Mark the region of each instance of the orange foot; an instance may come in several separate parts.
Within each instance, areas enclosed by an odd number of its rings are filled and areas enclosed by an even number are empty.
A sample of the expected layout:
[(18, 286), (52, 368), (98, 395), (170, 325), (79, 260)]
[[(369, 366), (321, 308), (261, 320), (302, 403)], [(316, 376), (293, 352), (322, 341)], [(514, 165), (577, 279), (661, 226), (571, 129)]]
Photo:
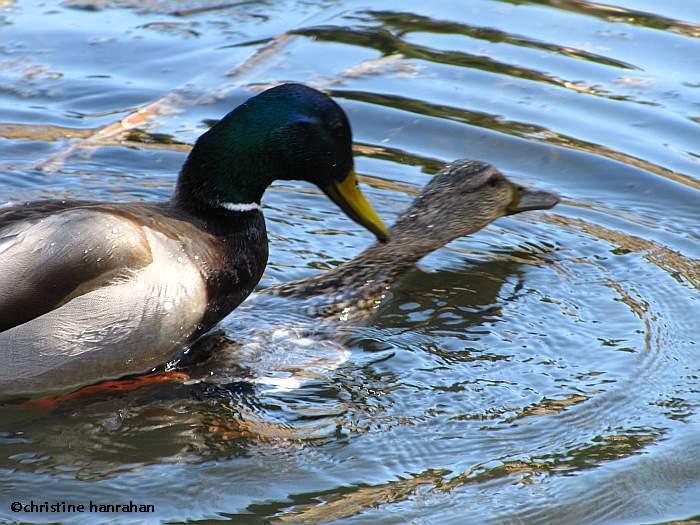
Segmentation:
[(181, 382), (189, 380), (190, 376), (183, 372), (172, 371), (170, 372), (154, 373), (126, 379), (108, 380), (92, 385), (86, 386), (71, 392), (50, 397), (24, 402), (22, 406), (28, 408), (51, 408), (59, 403), (95, 393), (105, 393), (126, 392), (133, 391), (148, 385), (172, 381)]

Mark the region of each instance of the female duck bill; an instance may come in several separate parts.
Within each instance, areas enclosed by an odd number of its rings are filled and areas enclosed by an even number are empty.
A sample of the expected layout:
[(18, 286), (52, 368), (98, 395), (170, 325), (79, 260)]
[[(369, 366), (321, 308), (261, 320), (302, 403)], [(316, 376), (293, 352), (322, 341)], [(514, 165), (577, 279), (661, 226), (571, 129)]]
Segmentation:
[(510, 215), (526, 211), (551, 209), (560, 201), (560, 197), (556, 194), (544, 191), (513, 184), (513, 198), (507, 209)]

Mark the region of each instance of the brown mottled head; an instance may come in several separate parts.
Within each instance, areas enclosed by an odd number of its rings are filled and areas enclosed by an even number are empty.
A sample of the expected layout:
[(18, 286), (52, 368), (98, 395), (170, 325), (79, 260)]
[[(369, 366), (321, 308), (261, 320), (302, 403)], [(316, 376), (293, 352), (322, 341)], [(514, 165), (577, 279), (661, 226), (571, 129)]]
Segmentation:
[(479, 230), (500, 217), (524, 211), (551, 208), (560, 200), (556, 195), (543, 191), (526, 188), (509, 180), (494, 167), (484, 162), (469, 160), (458, 160), (446, 166), (426, 185), (412, 204), (399, 218), (391, 230), (392, 244), (405, 244), (424, 247), (428, 252), (451, 241)]

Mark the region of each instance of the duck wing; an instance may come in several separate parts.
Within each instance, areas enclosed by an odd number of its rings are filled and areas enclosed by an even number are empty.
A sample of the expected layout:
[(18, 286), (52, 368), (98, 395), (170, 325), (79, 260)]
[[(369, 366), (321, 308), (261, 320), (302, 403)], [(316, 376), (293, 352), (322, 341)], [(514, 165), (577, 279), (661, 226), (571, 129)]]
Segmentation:
[(95, 204), (87, 201), (59, 200), (46, 200), (44, 201), (38, 201), (22, 203), (12, 203), (0, 205), (0, 238), (2, 235), (2, 230), (8, 226), (23, 221), (34, 221), (39, 220), (51, 214), (72, 208), (83, 206), (89, 206)]
[(141, 227), (133, 221), (117, 213), (118, 205), (113, 213), (102, 205), (72, 201), (45, 201), (0, 208), (0, 333), (39, 317), (63, 305), (69, 301), (150, 264), (152, 259), (148, 242)]
[[(0, 236), (0, 396), (32, 394), (76, 387), (102, 380), (145, 371), (165, 362), (195, 334), (209, 326), (204, 321), (208, 306), (207, 282), (201, 268), (203, 262), (215, 261), (216, 249), (210, 245), (212, 238), (194, 225), (169, 214), (165, 206), (126, 204), (47, 205), (43, 210), (14, 210), (6, 213)], [(194, 237), (192, 245), (184, 237)]]

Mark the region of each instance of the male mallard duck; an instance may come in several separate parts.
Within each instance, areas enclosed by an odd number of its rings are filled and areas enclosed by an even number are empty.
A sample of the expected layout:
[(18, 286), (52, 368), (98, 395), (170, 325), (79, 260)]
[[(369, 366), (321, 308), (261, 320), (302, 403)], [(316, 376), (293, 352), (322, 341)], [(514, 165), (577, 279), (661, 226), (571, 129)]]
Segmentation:
[(269, 287), (260, 293), (281, 296), (307, 298), (316, 296), (319, 307), (313, 312), (318, 318), (340, 314), (344, 318), (365, 314), (375, 306), (382, 295), (398, 276), (412, 267), (427, 254), (460, 237), (474, 233), (501, 217), (526, 211), (551, 208), (559, 202), (559, 197), (549, 192), (524, 187), (512, 182), (488, 163), (464, 159), (453, 162), (438, 172), (391, 228), (389, 242), (375, 243), (353, 259), (331, 270), (310, 278)]
[(344, 111), (326, 95), (303, 85), (286, 84), (267, 90), (237, 107), (197, 140), (180, 173), (173, 198), (167, 203), (116, 204), (67, 201), (45, 201), (0, 208), (0, 395), (20, 394), (74, 387), (104, 379), (144, 371), (169, 359), (175, 352), (205, 332), (235, 308), (250, 294), (265, 270), (268, 253), (266, 228), (259, 202), (265, 190), (274, 180), (302, 180), (314, 183), (351, 217), (374, 233), (381, 242), (389, 238), (385, 226), (358, 189), (353, 167), (350, 126)]

